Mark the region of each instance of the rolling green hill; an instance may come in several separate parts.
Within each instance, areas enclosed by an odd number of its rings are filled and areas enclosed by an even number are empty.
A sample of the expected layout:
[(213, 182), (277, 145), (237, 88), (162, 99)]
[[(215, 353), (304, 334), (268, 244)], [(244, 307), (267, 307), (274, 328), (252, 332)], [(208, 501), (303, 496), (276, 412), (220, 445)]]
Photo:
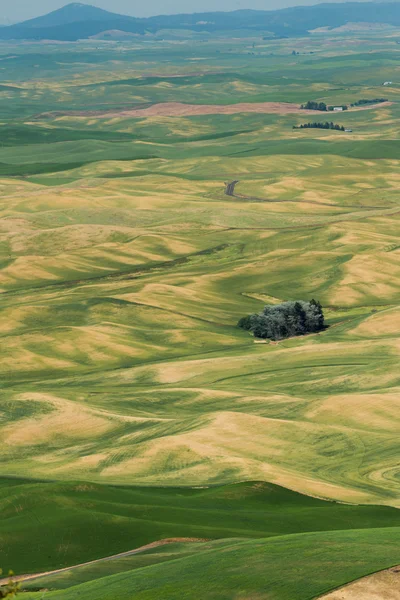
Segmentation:
[[(254, 541), (229, 540), (203, 551), (199, 548), (191, 555), (178, 558), (173, 555), (170, 561), (139, 568), (78, 585), (45, 594), (51, 599), (68, 600), (78, 598), (85, 600), (100, 600), (117, 597), (122, 600), (134, 597), (143, 600), (158, 598), (173, 600), (178, 596), (192, 600), (198, 600), (200, 589), (202, 598), (227, 600), (253, 597), (265, 600), (272, 598), (279, 600), (310, 600), (345, 583), (380, 569), (386, 568), (400, 561), (399, 545), (400, 531), (397, 527), (393, 529), (301, 534)], [(41, 597), (42, 592), (23, 595), (30, 600)], [(45, 581), (51, 587), (51, 577)]]
[[(358, 30), (278, 39), (252, 32), (233, 35), (168, 32), (118, 43), (0, 44), (0, 134), (0, 567), (27, 575), (71, 566), (67, 571), (26, 580), (26, 598), (86, 598), (199, 599), (199, 589), (208, 600), (310, 599), (372, 572), (399, 564), (399, 364), (400, 340), (399, 166), (398, 155), (399, 89), (396, 74), (400, 49), (395, 32)], [(320, 333), (274, 342), (259, 340), (236, 326), (239, 318), (271, 304), (314, 298), (322, 302), (328, 327)], [(292, 129), (298, 124), (321, 117), (299, 108), (308, 99), (336, 106), (384, 96), (389, 102), (350, 109), (339, 116), (347, 131)], [(170, 542), (130, 552), (166, 538)]]
[(0, 562), (5, 568), (18, 567), (18, 573), (39, 572), (56, 569), (131, 550), (156, 541), (168, 538), (194, 538), (214, 540), (229, 538), (265, 538), (302, 532), (400, 527), (400, 514), (398, 510), (388, 507), (344, 505), (311, 498), (273, 485), (260, 482), (246, 483), (200, 489), (184, 488), (149, 488), (117, 487), (83, 483), (48, 483), (4, 478), (0, 483), (1, 497), (0, 506), (2, 517), (0, 525), (1, 541)]

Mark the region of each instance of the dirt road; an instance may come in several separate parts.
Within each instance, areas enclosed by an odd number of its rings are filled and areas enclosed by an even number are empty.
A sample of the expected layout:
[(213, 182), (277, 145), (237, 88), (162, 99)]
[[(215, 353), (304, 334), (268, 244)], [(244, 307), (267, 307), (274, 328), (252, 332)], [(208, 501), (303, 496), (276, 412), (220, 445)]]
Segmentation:
[[(116, 559), (130, 556), (161, 546), (173, 543), (202, 542), (206, 542), (210, 540), (199, 538), (169, 538), (153, 542), (135, 549), (106, 557), (71, 566), (50, 571), (31, 574), (27, 574), (15, 576), (11, 579), (15, 581), (22, 582), (46, 576), (54, 575), (69, 571), (76, 568)], [(6, 578), (0, 579), (0, 586), (5, 585), (9, 582), (10, 578)]]

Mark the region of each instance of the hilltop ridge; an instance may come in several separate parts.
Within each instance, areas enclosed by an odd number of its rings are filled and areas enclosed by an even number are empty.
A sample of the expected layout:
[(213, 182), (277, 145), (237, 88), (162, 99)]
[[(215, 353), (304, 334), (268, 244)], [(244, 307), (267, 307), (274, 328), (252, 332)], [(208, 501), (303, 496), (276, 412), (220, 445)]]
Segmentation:
[(392, 2), (350, 2), (338, 4), (334, 3), (311, 6), (300, 6), (270, 11), (250, 10), (246, 9), (229, 12), (213, 12), (186, 14), (163, 15), (146, 18), (140, 18), (117, 14), (85, 3), (71, 3), (46, 15), (37, 17), (21, 23), (1, 28), (0, 39), (32, 39), (36, 40), (49, 39), (64, 41), (75, 41), (79, 39), (87, 39), (105, 31), (116, 30), (128, 33), (156, 33), (164, 29), (169, 29), (211, 32), (245, 30), (267, 34), (271, 36), (282, 37), (304, 36), (313, 30), (324, 27), (333, 28), (340, 27), (349, 23), (373, 23), (396, 26), (400, 26), (400, 4)]
[[(92, 5), (78, 2), (73, 2), (44, 15), (33, 18), (16, 25), (29, 28), (50, 27), (85, 21), (103, 21), (122, 16), (100, 8), (96, 7)], [(123, 16), (123, 19), (129, 19), (131, 17)]]

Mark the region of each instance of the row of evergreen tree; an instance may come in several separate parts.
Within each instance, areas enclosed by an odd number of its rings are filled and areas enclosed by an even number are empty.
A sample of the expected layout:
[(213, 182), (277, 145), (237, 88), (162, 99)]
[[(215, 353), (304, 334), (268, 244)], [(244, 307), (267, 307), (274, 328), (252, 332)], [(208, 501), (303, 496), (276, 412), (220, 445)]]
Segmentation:
[(387, 102), (387, 99), (383, 98), (376, 98), (374, 99), (361, 99), (351, 104), (352, 107), (368, 105), (375, 104), (384, 103), (382, 102)]
[(293, 129), (300, 129), (313, 128), (326, 129), (342, 131), (346, 131), (345, 130), (344, 126), (341, 126), (332, 122), (315, 122), (311, 123), (307, 123), (296, 126), (293, 126)]
[(261, 313), (249, 315), (242, 318), (238, 321), (238, 326), (253, 333), (255, 337), (265, 339), (277, 340), (295, 336), (318, 332), (325, 328), (325, 324), (323, 310), (320, 302), (313, 299), (309, 302), (301, 301), (294, 301), (286, 302), (276, 305), (267, 305)]

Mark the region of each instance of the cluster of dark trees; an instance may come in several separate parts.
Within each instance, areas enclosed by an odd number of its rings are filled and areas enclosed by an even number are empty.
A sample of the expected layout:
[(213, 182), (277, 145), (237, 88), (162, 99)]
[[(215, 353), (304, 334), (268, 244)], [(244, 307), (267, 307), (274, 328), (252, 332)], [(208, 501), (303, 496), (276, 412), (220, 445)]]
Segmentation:
[(242, 318), (238, 321), (238, 326), (253, 333), (255, 337), (265, 339), (277, 340), (295, 336), (318, 332), (325, 328), (324, 314), (320, 302), (313, 299), (309, 302), (301, 301), (291, 301), (276, 305), (267, 305), (261, 313), (249, 315)]
[(361, 106), (366, 105), (377, 104), (385, 102), (387, 102), (387, 99), (383, 98), (376, 98), (374, 99), (361, 99), (350, 105), (353, 106)]
[(301, 104), (300, 108), (302, 109), (313, 110), (317, 110), (325, 112), (328, 111), (334, 111), (334, 108), (340, 108), (343, 110), (347, 110), (349, 106), (345, 105), (328, 106), (323, 102), (309, 101), (305, 104)]
[(323, 102), (309, 101), (305, 104), (301, 104), (301, 109), (327, 111), (327, 105)]
[(345, 130), (344, 126), (341, 126), (332, 122), (314, 122), (312, 123), (307, 123), (296, 126), (293, 126), (293, 129), (320, 128), (318, 129), (328, 129), (340, 131), (345, 131)]

